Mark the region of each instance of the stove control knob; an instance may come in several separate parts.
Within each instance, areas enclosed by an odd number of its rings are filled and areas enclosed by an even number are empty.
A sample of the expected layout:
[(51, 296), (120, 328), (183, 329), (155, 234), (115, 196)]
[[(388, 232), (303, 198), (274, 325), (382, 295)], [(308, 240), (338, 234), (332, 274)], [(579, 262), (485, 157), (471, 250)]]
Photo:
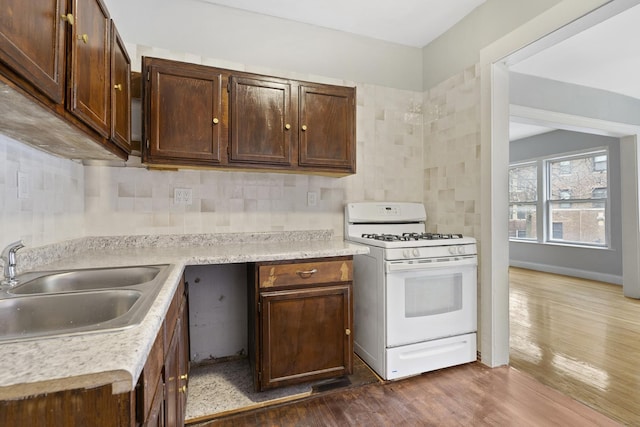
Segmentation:
[(461, 254), (465, 254), (466, 250), (465, 252), (465, 247), (463, 246), (458, 246), (458, 253)]
[(450, 246), (448, 249), (449, 253), (453, 255), (455, 255), (457, 253), (456, 248), (455, 246)]
[(420, 256), (420, 252), (419, 249), (415, 248), (412, 252), (413, 252), (413, 256), (415, 257), (419, 257)]
[(403, 249), (403, 254), (404, 258), (409, 258), (411, 257), (411, 253), (409, 249), (405, 249), (404, 251)]

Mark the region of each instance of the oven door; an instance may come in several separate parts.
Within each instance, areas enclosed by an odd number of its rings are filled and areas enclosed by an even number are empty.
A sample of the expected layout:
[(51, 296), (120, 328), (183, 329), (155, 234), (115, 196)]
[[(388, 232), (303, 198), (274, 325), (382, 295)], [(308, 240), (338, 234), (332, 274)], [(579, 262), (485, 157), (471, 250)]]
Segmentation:
[(393, 347), (473, 332), (477, 331), (477, 256), (467, 256), (427, 260), (387, 261), (385, 266), (386, 286), (387, 316), (386, 347)]

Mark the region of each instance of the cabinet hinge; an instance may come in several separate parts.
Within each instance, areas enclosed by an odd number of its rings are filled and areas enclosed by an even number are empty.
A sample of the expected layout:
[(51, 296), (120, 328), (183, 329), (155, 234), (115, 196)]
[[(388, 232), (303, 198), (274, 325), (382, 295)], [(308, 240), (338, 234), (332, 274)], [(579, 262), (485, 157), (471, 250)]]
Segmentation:
[(149, 150), (150, 144), (148, 137), (146, 140), (146, 149)]
[(258, 373), (258, 380), (261, 381), (261, 374), (262, 374), (260, 370)]
[(146, 77), (147, 81), (150, 81), (150, 70), (147, 70), (147, 75)]
[(261, 311), (261, 302), (258, 302), (258, 307), (257, 307), (258, 309), (258, 313), (262, 312)]

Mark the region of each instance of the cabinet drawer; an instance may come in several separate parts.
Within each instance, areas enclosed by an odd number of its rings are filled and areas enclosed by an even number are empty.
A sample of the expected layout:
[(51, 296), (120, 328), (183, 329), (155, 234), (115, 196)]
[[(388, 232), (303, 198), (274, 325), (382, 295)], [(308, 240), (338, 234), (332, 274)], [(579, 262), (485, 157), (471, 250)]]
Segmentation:
[(268, 263), (258, 265), (259, 288), (268, 288), (281, 286), (304, 285), (343, 282), (347, 282), (352, 280), (352, 259), (336, 259), (336, 260), (272, 264)]

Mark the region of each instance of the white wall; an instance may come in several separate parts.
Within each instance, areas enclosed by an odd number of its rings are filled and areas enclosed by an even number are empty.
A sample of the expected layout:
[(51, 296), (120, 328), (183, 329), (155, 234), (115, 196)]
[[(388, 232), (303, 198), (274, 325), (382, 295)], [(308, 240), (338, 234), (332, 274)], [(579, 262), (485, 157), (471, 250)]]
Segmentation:
[(328, 77), (408, 90), (422, 90), (422, 53), (420, 49), (403, 46), (310, 25), (252, 13), (195, 0), (106, 0), (105, 3), (117, 25), (124, 40), (129, 43), (160, 47), (170, 50), (226, 60), (232, 62), (271, 69), (277, 74), (293, 72)]
[(560, 130), (552, 132), (515, 141), (510, 143), (510, 162), (522, 162), (549, 156), (558, 155), (596, 148), (607, 147), (609, 151), (608, 168), (608, 190), (610, 201), (609, 221), (611, 225), (610, 232), (610, 248), (593, 248), (510, 241), (509, 250), (511, 265), (543, 271), (569, 275), (613, 283), (622, 284), (622, 230), (620, 156), (620, 139), (596, 135)]
[(488, 0), (451, 29), (423, 48), (423, 88), (428, 89), (478, 63), (480, 59), (480, 50), (554, 5), (562, 0), (538, 0), (534, 1), (510, 0)]

